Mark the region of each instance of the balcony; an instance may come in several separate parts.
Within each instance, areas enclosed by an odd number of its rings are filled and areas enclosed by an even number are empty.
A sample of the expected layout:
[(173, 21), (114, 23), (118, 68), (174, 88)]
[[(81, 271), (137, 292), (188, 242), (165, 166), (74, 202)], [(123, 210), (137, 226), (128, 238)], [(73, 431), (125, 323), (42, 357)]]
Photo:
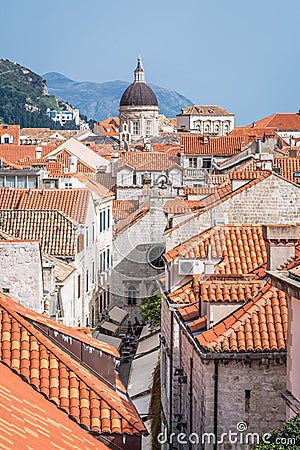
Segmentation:
[(205, 174), (206, 172), (207, 174), (207, 170), (203, 169), (191, 168), (186, 168), (184, 172), (184, 177), (187, 179), (195, 179), (204, 180)]

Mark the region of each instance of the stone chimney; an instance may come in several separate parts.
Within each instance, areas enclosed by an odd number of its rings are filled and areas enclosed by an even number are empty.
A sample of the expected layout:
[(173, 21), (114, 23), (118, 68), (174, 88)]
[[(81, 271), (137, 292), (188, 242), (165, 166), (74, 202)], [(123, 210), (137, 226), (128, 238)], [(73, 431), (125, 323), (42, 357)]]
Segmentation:
[(76, 173), (77, 171), (77, 164), (78, 160), (76, 156), (75, 155), (71, 155), (70, 158), (70, 173)]
[(256, 170), (265, 170), (272, 171), (272, 170), (274, 159), (273, 155), (269, 153), (256, 153), (254, 156), (254, 157), (256, 161)]
[(118, 164), (118, 160), (119, 156), (118, 153), (111, 153), (111, 160), (112, 158), (111, 167), (111, 173), (113, 178), (116, 178), (117, 176)]
[(41, 146), (37, 146), (36, 149), (36, 159), (41, 159), (42, 155), (42, 148)]
[(295, 256), (295, 245), (298, 241), (299, 237), (299, 230), (297, 224), (286, 224), (282, 225), (262, 225), (263, 237), (266, 243), (267, 257), (267, 270), (274, 271), (276, 270), (290, 258)]

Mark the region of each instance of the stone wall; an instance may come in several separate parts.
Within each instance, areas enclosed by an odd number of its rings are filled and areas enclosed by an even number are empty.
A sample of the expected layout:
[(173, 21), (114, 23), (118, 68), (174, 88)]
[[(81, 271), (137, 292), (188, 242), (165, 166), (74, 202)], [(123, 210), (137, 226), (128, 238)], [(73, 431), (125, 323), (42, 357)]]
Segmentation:
[(275, 224), (294, 223), (300, 221), (300, 187), (297, 186), (275, 175), (272, 175), (247, 189), (244, 189), (240, 192), (202, 214), (193, 218), (171, 232), (166, 234), (167, 251), (182, 242), (212, 226), (219, 223), (235, 224)]
[(39, 243), (34, 241), (0, 241), (0, 288), (3, 292), (7, 292), (13, 298), (26, 307), (34, 310), (40, 313), (44, 312), (43, 299), (43, 286), (42, 265), (40, 249)]

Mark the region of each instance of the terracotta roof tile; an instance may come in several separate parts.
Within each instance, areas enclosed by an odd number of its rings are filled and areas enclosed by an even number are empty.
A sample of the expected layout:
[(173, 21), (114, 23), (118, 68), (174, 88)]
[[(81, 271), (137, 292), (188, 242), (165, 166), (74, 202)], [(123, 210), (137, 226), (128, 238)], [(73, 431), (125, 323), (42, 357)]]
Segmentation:
[(195, 210), (197, 210), (203, 207), (204, 207), (204, 205), (201, 200), (187, 200), (183, 198), (178, 197), (178, 198), (170, 200), (167, 200), (164, 206), (163, 210), (165, 214), (183, 214), (190, 213)]
[(211, 228), (173, 248), (165, 255), (166, 261), (171, 261), (177, 258), (186, 259), (206, 259), (208, 245), (211, 245), (212, 258), (222, 260), (215, 266), (215, 274), (234, 274), (241, 275), (246, 274), (266, 261), (266, 251), (265, 242), (262, 235), (262, 230), (261, 226), (241, 225), (224, 225)]
[(117, 222), (124, 219), (129, 215), (138, 209), (139, 204), (138, 200), (113, 200), (113, 217)]
[(145, 431), (144, 426), (139, 418), (135, 409), (126, 397), (94, 375), (66, 353), (28, 322), (19, 312), (15, 302), (7, 295), (0, 293), (0, 324), (1, 332), (0, 349), (1, 361), (12, 368), (30, 384), (34, 386), (38, 392), (42, 393), (58, 407), (71, 416), (75, 422), (90, 431), (97, 433), (139, 434)]
[(42, 251), (51, 255), (62, 256), (74, 256), (76, 252), (75, 234), (73, 228), (73, 222), (58, 211), (36, 210), (0, 210), (0, 230), (3, 232), (23, 240), (36, 240), (40, 241)]
[(280, 131), (291, 131), (300, 130), (300, 115), (297, 113), (275, 113), (260, 120), (256, 121), (256, 127), (261, 128), (274, 128)]
[(118, 170), (122, 169), (123, 167), (127, 165), (138, 170), (160, 171), (172, 168), (176, 164), (178, 164), (178, 157), (170, 154), (157, 152), (144, 152), (140, 153), (136, 152), (129, 152), (124, 155), (119, 161)]
[(300, 158), (293, 158), (290, 157), (286, 158), (275, 158), (274, 165), (276, 167), (280, 168), (281, 170), (281, 175), (285, 178), (291, 181), (295, 182), (300, 183), (300, 178), (294, 178), (294, 173), (296, 172), (300, 173)]
[(1, 425), (0, 440), (0, 448), (5, 449), (22, 449), (29, 448), (33, 450), (47, 449), (76, 450), (97, 450), (109, 449), (105, 445), (98, 441), (92, 436), (83, 430), (54, 405), (33, 389), (8, 368), (4, 365), (0, 363), (0, 421)]
[(256, 297), (209, 330), (196, 337), (201, 347), (206, 351), (227, 352), (259, 352), (286, 351), (287, 327), (287, 302), (286, 295), (268, 283)]
[(193, 135), (186, 135), (180, 137), (181, 148), (182, 153), (187, 154), (212, 155), (222, 156), (225, 155), (233, 155), (238, 154), (241, 150), (241, 146), (243, 139), (239, 137), (232, 137), (226, 136), (210, 138), (204, 138), (203, 136)]
[(86, 220), (87, 213), (90, 197), (90, 191), (86, 189), (19, 189), (4, 187), (6, 188), (0, 188), (0, 201), (1, 209), (20, 210), (57, 210), (79, 223), (84, 223)]

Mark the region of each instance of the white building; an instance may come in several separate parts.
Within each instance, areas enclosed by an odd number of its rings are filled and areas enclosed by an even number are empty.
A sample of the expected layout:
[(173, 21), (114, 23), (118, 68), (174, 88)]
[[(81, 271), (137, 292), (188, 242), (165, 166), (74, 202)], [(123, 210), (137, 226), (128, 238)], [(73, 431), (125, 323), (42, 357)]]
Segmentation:
[(76, 126), (78, 126), (80, 123), (79, 110), (77, 109), (73, 109), (72, 111), (62, 110), (64, 111), (50, 110), (48, 107), (47, 112), (48, 116), (55, 122), (59, 122), (61, 126), (63, 126), (68, 122), (70, 122), (74, 120)]
[(234, 115), (230, 113), (226, 110), (217, 106), (209, 106), (205, 105), (203, 106), (189, 106), (181, 110), (181, 114), (177, 114), (177, 131), (184, 132), (198, 133), (198, 134), (214, 136), (227, 136), (234, 128)]

